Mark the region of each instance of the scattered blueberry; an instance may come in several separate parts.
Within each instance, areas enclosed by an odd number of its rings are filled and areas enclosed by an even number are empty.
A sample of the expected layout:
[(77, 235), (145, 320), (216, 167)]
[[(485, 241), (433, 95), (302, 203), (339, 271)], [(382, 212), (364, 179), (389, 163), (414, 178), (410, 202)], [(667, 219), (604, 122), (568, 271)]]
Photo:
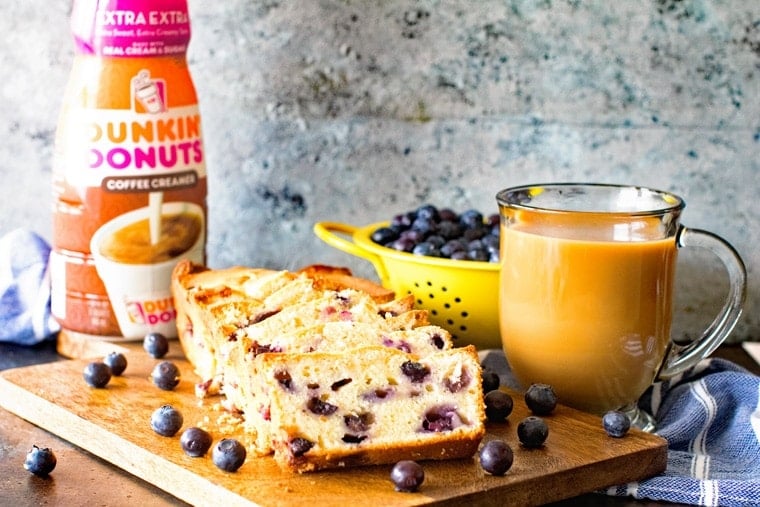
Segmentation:
[(51, 449), (47, 448), (41, 448), (34, 444), (31, 449), (27, 454), (23, 465), (26, 470), (38, 476), (47, 476), (53, 471), (57, 463), (57, 458)]
[(125, 370), (127, 366), (127, 362), (126, 358), (123, 353), (117, 352), (110, 352), (104, 359), (104, 363), (110, 367), (111, 371), (114, 376), (120, 376)]
[(173, 363), (169, 361), (162, 361), (153, 368), (151, 376), (154, 384), (162, 390), (171, 391), (179, 384), (180, 378), (180, 372), (177, 366)]
[(517, 429), (517, 434), (520, 442), (524, 447), (533, 448), (541, 447), (545, 442), (549, 432), (548, 426), (542, 418), (534, 416), (528, 416), (519, 423)]
[(502, 476), (511, 468), (514, 458), (513, 452), (510, 446), (502, 440), (492, 440), (485, 443), (479, 452), (479, 458), (480, 464), (483, 470), (494, 476)]
[(98, 361), (96, 362), (91, 362), (86, 365), (83, 371), (83, 379), (91, 386), (97, 388), (104, 388), (110, 381), (112, 374), (110, 367), (103, 362)]
[(629, 417), (625, 412), (614, 410), (613, 411), (609, 411), (603, 415), (602, 422), (604, 428), (607, 434), (612, 437), (620, 438), (626, 435), (632, 425)]
[(167, 404), (160, 407), (152, 413), (150, 423), (153, 430), (160, 435), (168, 437), (174, 436), (180, 429), (183, 423), (183, 417), (181, 413), (172, 406)]
[(511, 413), (513, 409), (513, 400), (511, 396), (505, 392), (497, 389), (489, 392), (484, 396), (485, 408), (485, 414), (489, 421), (494, 422), (504, 422)]
[(169, 349), (169, 342), (166, 336), (161, 333), (155, 332), (147, 334), (144, 338), (143, 343), (143, 347), (146, 352), (156, 359), (163, 358), (167, 353)]
[(220, 469), (227, 472), (235, 472), (242, 466), (245, 461), (247, 452), (244, 446), (237, 440), (229, 438), (224, 438), (217, 443), (212, 452), (212, 462)]
[(524, 396), (525, 402), (528, 407), (535, 415), (542, 416), (549, 415), (555, 408), (557, 404), (557, 397), (553, 389), (550, 385), (541, 383), (534, 383), (529, 387)]
[(483, 393), (486, 394), (491, 391), (498, 389), (500, 386), (500, 379), (497, 373), (490, 369), (484, 368), (482, 372), (482, 383)]
[(424, 481), (425, 476), (423, 467), (417, 462), (410, 460), (403, 460), (396, 463), (393, 467), (390, 473), (390, 478), (394, 485), (396, 491), (403, 492), (414, 492), (418, 490)]
[(212, 443), (212, 436), (206, 431), (197, 427), (191, 427), (184, 430), (180, 438), (180, 443), (183, 450), (186, 454), (192, 457), (201, 457), (205, 455), (210, 448)]

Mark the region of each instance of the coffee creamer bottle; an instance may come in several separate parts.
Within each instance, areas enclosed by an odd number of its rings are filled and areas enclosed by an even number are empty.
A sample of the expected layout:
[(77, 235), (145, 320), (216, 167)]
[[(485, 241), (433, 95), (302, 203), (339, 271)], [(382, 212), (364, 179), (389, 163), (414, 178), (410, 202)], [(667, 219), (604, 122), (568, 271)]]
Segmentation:
[(71, 22), (76, 51), (57, 129), (53, 170), (53, 250), (51, 255), (52, 313), (61, 325), (58, 352), (71, 357), (79, 356), (88, 341), (141, 340), (148, 332), (160, 332), (169, 337), (176, 337), (175, 311), (170, 290), (170, 274), (178, 259), (186, 258), (202, 264), (205, 260), (207, 178), (200, 116), (195, 88), (187, 65), (186, 52), (191, 35), (187, 0), (74, 0)]

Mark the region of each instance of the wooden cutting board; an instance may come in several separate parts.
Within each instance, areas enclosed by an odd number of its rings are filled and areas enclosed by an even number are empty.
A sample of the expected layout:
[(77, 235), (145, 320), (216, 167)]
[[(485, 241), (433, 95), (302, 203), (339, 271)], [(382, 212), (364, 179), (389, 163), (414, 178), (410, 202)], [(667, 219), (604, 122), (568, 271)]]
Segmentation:
[(250, 457), (236, 473), (224, 473), (214, 466), (210, 457), (190, 458), (180, 448), (179, 435), (169, 438), (154, 434), (149, 423), (152, 412), (161, 405), (171, 403), (184, 414), (185, 427), (200, 425), (209, 429), (216, 440), (225, 437), (245, 438), (219, 407), (219, 398), (200, 400), (193, 395), (196, 378), (175, 341), (166, 360), (172, 360), (181, 368), (182, 380), (175, 391), (165, 392), (152, 385), (149, 375), (157, 360), (147, 355), (138, 345), (123, 346), (129, 363), (123, 377), (114, 377), (105, 389), (90, 388), (81, 377), (86, 360), (67, 360), (0, 372), (0, 406), (188, 502), (195, 505), (328, 506), (354, 505), (359, 501), (368, 505), (405, 506), (429, 504), (444, 505), (536, 505), (560, 500), (609, 486), (642, 479), (665, 470), (668, 444), (660, 437), (634, 430), (621, 440), (608, 437), (603, 430), (599, 418), (561, 406), (546, 420), (551, 431), (543, 449), (522, 449), (515, 434), (518, 422), (530, 414), (520, 395), (512, 391), (515, 407), (506, 424), (489, 423), (486, 439), (502, 438), (514, 449), (514, 464), (504, 477), (494, 477), (483, 472), (476, 458), (423, 464), (427, 478), (418, 493), (397, 493), (389, 479), (390, 465), (321, 472), (299, 475), (281, 471), (270, 457)]

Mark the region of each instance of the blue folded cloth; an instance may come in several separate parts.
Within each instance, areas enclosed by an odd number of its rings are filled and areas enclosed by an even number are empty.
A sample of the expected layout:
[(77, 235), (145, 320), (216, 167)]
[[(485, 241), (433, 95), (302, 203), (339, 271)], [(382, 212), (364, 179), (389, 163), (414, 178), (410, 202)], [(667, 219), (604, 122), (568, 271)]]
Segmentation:
[(32, 345), (53, 337), (60, 328), (50, 312), (50, 284), (48, 272), (48, 263), (50, 248), (46, 241), (33, 232), (23, 229), (16, 229), (4, 235), (0, 240), (0, 342), (7, 342), (25, 345)]
[[(733, 363), (720, 358), (708, 358), (681, 374), (652, 386), (639, 401), (639, 407), (654, 415), (657, 425), (656, 433), (668, 441), (667, 468), (663, 474), (644, 480), (608, 488), (599, 492), (612, 496), (628, 496), (641, 500), (649, 500), (706, 506), (760, 506), (760, 377)], [(483, 365), (499, 373), (503, 385), (519, 389), (501, 350), (481, 353)]]
[(731, 362), (718, 358), (709, 358), (674, 378), (657, 383), (640, 399), (639, 406), (655, 416), (657, 424), (657, 433), (669, 442), (667, 470), (661, 475), (645, 480), (611, 488), (605, 492), (612, 495), (706, 506), (760, 506), (760, 378)]

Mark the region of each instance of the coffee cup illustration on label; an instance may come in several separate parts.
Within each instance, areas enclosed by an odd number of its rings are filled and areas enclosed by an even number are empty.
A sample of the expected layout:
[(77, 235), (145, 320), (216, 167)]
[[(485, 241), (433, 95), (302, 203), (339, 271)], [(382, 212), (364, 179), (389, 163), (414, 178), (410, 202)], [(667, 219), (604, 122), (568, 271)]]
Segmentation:
[(174, 318), (176, 313), (169, 287), (172, 270), (179, 259), (185, 258), (197, 263), (203, 262), (205, 237), (204, 215), (201, 207), (189, 202), (171, 202), (162, 204), (160, 212), (161, 235), (158, 242), (151, 241), (150, 226), (151, 207), (141, 208), (119, 216), (100, 227), (90, 241), (97, 271), (104, 283), (122, 333), (127, 338), (141, 337), (154, 330), (171, 336), (176, 331)]
[(164, 111), (165, 107), (164, 100), (161, 95), (158, 83), (150, 78), (150, 73), (146, 70), (141, 70), (133, 79), (133, 85), (134, 95), (137, 100), (145, 109), (147, 113), (154, 114)]

